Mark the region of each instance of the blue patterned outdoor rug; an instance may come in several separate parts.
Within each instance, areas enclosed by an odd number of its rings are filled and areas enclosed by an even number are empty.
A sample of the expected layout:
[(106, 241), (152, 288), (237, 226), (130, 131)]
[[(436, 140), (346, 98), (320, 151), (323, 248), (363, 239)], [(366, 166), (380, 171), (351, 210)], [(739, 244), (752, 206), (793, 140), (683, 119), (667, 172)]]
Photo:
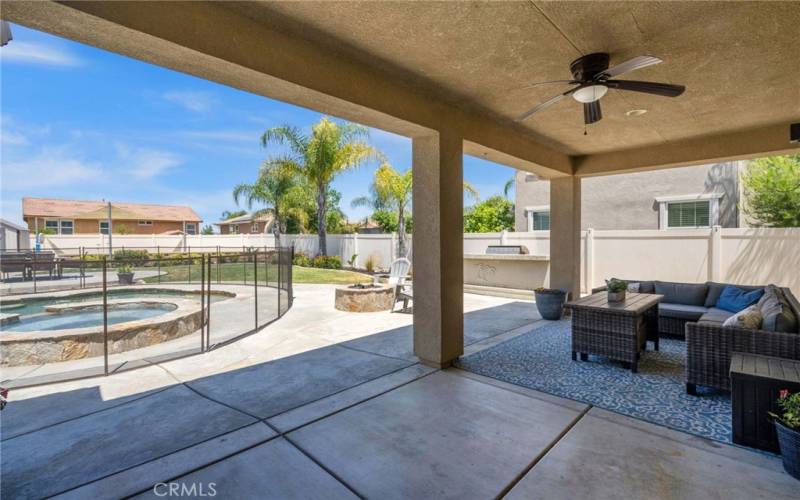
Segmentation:
[(636, 418), (721, 442), (731, 443), (731, 406), (728, 394), (720, 391), (698, 389), (700, 397), (689, 396), (685, 392), (684, 376), (685, 342), (675, 339), (661, 338), (659, 352), (652, 351), (651, 342), (639, 363), (637, 374), (622, 368), (622, 364), (597, 356), (589, 356), (589, 362), (571, 361), (570, 321), (563, 320), (539, 328), (487, 349), (461, 359), (459, 365), (466, 370), (510, 383), (590, 404)]

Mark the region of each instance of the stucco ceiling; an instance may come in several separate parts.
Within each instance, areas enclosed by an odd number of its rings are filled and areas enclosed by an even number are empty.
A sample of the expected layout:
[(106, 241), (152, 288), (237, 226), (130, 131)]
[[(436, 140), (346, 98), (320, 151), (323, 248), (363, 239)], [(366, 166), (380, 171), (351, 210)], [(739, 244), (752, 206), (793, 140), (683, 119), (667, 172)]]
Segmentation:
[[(584, 135), (582, 108), (569, 98), (523, 123), (539, 139), (570, 155), (585, 155), (652, 145), (800, 120), (800, 66), (797, 62), (797, 42), (800, 31), (800, 2), (524, 2), (447, 2), (258, 2), (224, 3), (225, 7), (286, 33), (334, 48), (344, 55), (381, 68), (404, 81), (423, 88), (467, 108), (475, 109), (503, 120), (512, 120), (529, 108), (565, 89), (557, 84), (523, 89), (530, 82), (569, 78), (568, 64), (575, 58), (591, 52), (610, 52), (612, 65), (638, 55), (654, 55), (665, 63), (628, 74), (623, 78), (684, 84), (688, 91), (674, 99), (629, 92), (610, 91), (602, 100), (604, 118)], [(625, 111), (644, 108), (649, 112), (639, 117), (626, 117)]]

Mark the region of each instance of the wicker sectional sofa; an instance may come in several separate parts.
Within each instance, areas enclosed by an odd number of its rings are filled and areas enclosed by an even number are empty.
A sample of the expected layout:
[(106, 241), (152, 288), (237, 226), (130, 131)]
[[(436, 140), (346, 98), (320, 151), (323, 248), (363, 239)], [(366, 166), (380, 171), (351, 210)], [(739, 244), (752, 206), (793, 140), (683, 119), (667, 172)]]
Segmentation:
[[(714, 307), (721, 291), (727, 284), (711, 282), (700, 284), (626, 280), (630, 283), (640, 283), (640, 293), (661, 293), (666, 296), (659, 305), (657, 327), (659, 334), (686, 337), (686, 389), (688, 394), (696, 394), (697, 385), (730, 390), (729, 368), (732, 351), (800, 360), (800, 334), (797, 329), (800, 322), (800, 303), (787, 287), (779, 289), (795, 319), (792, 331), (784, 333), (774, 331), (754, 330), (722, 326), (723, 321), (734, 314)], [(732, 285), (745, 290), (764, 288), (764, 286), (752, 286)], [(593, 293), (604, 291), (605, 287), (592, 289)]]

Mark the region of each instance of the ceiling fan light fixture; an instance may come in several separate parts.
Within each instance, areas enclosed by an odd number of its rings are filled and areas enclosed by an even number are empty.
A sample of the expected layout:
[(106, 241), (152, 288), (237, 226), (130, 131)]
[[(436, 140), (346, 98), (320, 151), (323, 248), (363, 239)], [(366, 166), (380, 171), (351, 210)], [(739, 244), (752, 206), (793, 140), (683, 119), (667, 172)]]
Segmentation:
[(645, 109), (633, 109), (626, 112), (626, 116), (631, 117), (637, 117), (642, 115), (646, 113), (648, 111)]
[(584, 87), (574, 92), (572, 95), (575, 100), (584, 104), (594, 102), (600, 99), (607, 93), (608, 87), (601, 85), (592, 85), (590, 86)]

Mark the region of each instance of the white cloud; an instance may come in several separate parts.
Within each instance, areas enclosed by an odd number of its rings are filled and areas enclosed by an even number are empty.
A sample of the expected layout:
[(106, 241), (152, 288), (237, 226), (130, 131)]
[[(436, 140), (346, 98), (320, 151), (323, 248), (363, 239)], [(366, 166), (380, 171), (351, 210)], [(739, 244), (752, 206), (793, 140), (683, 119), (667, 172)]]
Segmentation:
[(123, 145), (117, 145), (118, 154), (120, 158), (119, 169), (121, 175), (129, 174), (139, 179), (150, 179), (161, 175), (181, 165), (183, 161), (179, 156), (170, 152), (141, 148), (131, 149)]
[(184, 131), (179, 133), (180, 136), (192, 139), (198, 139), (215, 141), (234, 142), (244, 142), (258, 144), (261, 135), (257, 132), (244, 130), (208, 130), (206, 131)]
[(83, 61), (73, 54), (63, 48), (53, 44), (47, 43), (12, 40), (9, 44), (0, 49), (0, 60), (4, 63), (17, 63), (42, 65), (64, 67), (75, 67), (83, 65)]
[(44, 148), (36, 155), (24, 160), (4, 161), (1, 168), (3, 190), (24, 190), (47, 187), (82, 186), (88, 183), (95, 183), (103, 179), (103, 169), (94, 164), (85, 162), (77, 158), (66, 148)]
[(211, 93), (198, 91), (172, 91), (165, 93), (162, 97), (166, 100), (178, 104), (191, 111), (198, 112), (204, 112), (211, 108), (217, 102)]
[(20, 133), (15, 132), (7, 130), (3, 130), (0, 134), (0, 143), (7, 145), (24, 145), (28, 144), (27, 137)]

